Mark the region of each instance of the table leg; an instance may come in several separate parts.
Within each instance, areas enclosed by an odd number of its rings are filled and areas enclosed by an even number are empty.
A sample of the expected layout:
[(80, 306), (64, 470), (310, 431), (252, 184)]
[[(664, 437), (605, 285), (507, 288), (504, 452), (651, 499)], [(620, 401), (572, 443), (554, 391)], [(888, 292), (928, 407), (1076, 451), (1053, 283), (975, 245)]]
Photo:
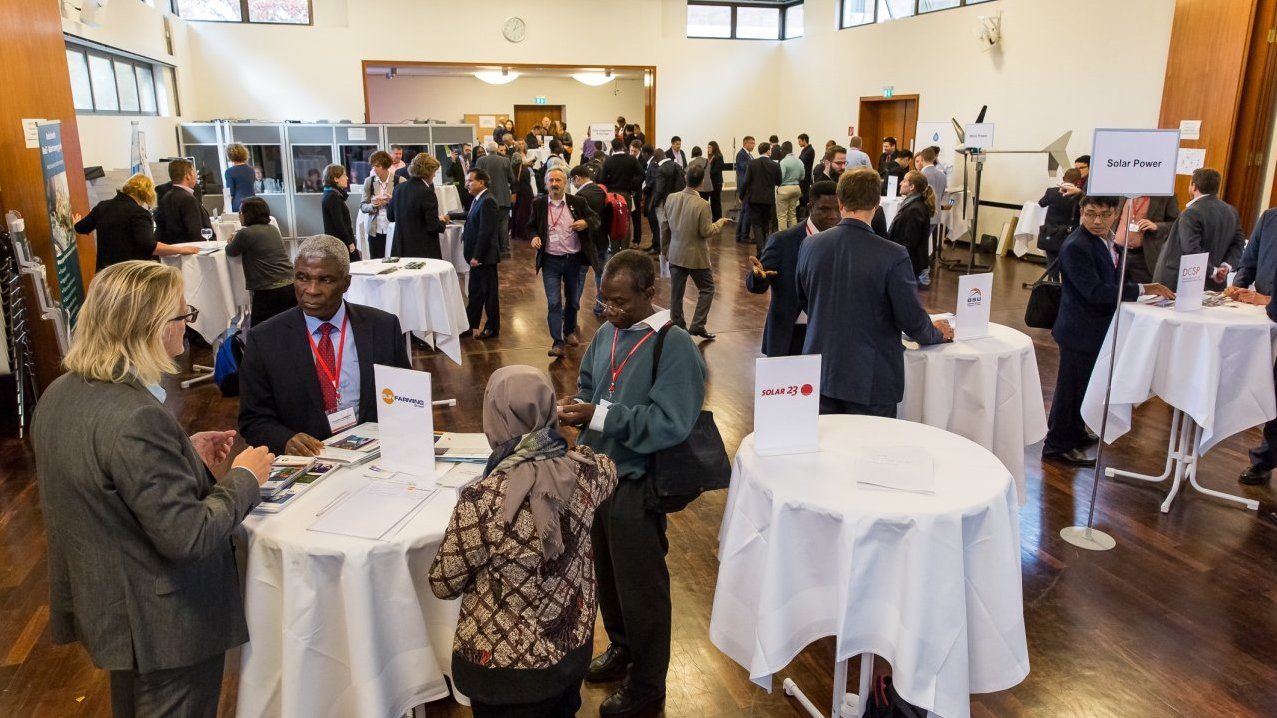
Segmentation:
[[(867, 697), (871, 688), (874, 654), (870, 653), (860, 654), (861, 664), (858, 695), (847, 693), (846, 687), (849, 665), (849, 660), (838, 661), (835, 665), (833, 689), (833, 704), (830, 718), (858, 718), (863, 715), (867, 707)], [(810, 701), (792, 679), (786, 678), (782, 683), (785, 694), (795, 698), (806, 712), (814, 718), (825, 718), (824, 714)]]
[(1190, 485), (1198, 492), (1221, 499), (1238, 503), (1251, 510), (1258, 510), (1259, 505), (1258, 501), (1206, 488), (1198, 484), (1196, 476), (1196, 470), (1199, 457), (1197, 453), (1202, 431), (1201, 427), (1194, 425), (1193, 440), (1191, 446), (1187, 472)]
[(874, 660), (874, 653), (864, 653), (860, 655), (861, 661), (860, 677), (857, 696), (857, 704), (853, 715), (857, 718), (866, 714), (868, 706), (868, 696), (871, 690)]
[(1176, 448), (1177, 438), (1183, 414), (1179, 409), (1173, 409), (1168, 443), (1167, 456), (1163, 472), (1157, 476), (1136, 473), (1109, 467), (1105, 470), (1105, 476), (1111, 478), (1119, 476), (1154, 482), (1161, 482), (1170, 477), (1174, 463), (1181, 457)]
[(180, 387), (185, 389), (197, 384), (212, 380), (214, 377), (214, 368), (203, 365), (193, 364), (192, 368), (199, 376), (180, 382)]

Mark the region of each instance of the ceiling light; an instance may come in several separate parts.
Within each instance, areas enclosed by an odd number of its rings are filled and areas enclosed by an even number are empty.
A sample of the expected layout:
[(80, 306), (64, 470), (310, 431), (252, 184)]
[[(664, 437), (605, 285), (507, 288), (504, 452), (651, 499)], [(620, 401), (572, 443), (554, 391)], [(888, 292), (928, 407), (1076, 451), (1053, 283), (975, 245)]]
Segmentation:
[(519, 73), (515, 72), (510, 72), (508, 69), (500, 71), (480, 71), (473, 73), (476, 78), (489, 84), (498, 85), (503, 85), (513, 81), (519, 77)]
[(583, 84), (591, 86), (600, 86), (612, 80), (610, 73), (594, 72), (583, 72), (571, 74), (572, 78)]

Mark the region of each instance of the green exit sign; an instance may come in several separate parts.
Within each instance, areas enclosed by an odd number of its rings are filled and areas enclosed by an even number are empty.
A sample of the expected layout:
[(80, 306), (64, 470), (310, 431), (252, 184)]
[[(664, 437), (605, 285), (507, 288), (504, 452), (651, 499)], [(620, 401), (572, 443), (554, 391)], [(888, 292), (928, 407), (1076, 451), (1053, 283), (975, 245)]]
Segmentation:
[(546, 96), (535, 96), (535, 104), (540, 105), (544, 105), (548, 102)]
[(894, 86), (884, 86), (883, 91), (883, 98), (889, 98), (893, 97), (894, 93)]

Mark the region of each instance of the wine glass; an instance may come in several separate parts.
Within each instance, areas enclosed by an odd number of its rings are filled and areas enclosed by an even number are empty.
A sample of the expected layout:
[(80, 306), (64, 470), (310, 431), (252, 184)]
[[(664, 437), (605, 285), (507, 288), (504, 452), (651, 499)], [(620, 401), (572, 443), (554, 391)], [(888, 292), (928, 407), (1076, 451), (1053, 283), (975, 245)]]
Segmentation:
[(213, 230), (210, 228), (201, 228), (201, 235), (205, 241), (211, 240), (213, 236)]

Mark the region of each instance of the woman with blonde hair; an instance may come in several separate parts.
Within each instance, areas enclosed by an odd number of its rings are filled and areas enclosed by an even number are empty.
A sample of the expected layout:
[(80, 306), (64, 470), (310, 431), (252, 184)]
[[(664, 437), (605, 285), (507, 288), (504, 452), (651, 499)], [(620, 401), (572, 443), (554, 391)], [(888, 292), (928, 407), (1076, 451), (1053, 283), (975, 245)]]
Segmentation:
[(612, 494), (618, 484), (614, 461), (582, 445), (571, 449), (558, 431), (555, 392), (546, 375), (530, 366), (509, 366), (493, 372), (484, 394), (483, 427), (493, 451), (481, 480), (462, 491), (429, 574), (432, 591), (441, 599), (463, 598), (453, 646), (452, 675), (458, 689), (470, 698), (475, 718), (554, 718), (575, 716), (581, 704), (580, 687), (590, 661), (597, 600), (590, 532), (595, 508)]
[(199, 249), (193, 245), (171, 245), (156, 241), (154, 221), (148, 207), (156, 205), (156, 195), (153, 181), (144, 174), (136, 174), (129, 178), (113, 198), (98, 203), (85, 218), (76, 220), (75, 231), (79, 234), (88, 234), (96, 231), (97, 254), (95, 267), (98, 272), (111, 265), (128, 260), (148, 260), (155, 256), (163, 256), (198, 253)]
[(409, 181), (398, 185), (389, 204), (388, 217), (395, 225), (391, 254), (398, 257), (421, 257), (442, 259), (440, 236), (449, 220), (447, 216), (440, 213), (433, 183), (434, 174), (440, 169), (440, 162), (428, 152), (422, 152), (415, 156), (408, 168)]
[(47, 536), (50, 596), (48, 629), (55, 643), (81, 642), (95, 665), (110, 672), (112, 709), (115, 716), (216, 716), (226, 650), (248, 641), (231, 533), (259, 500), (260, 485), (268, 478), (273, 456), (262, 446), (239, 454), (219, 482), (211, 472), (227, 460), (236, 432), (204, 432), (189, 436), (163, 404), (162, 375), (176, 370), (172, 358), (183, 351), (183, 329), (199, 313), (185, 303), (180, 272), (153, 262), (129, 261), (107, 267), (91, 282), (65, 362), (67, 371), (41, 395), (32, 423), (36, 473)]
[(227, 146), (226, 155), (231, 164), (224, 172), (225, 187), (229, 193), (231, 202), (230, 211), (237, 213), (243, 200), (256, 195), (255, 186), (257, 179), (255, 169), (247, 164), (250, 157), (247, 147), (240, 143), (233, 143)]
[(899, 188), (900, 195), (904, 198), (888, 232), (888, 238), (904, 246), (908, 251), (914, 275), (922, 286), (930, 285), (929, 278), (923, 274), (929, 269), (930, 218), (935, 214), (936, 196), (925, 175), (921, 171), (913, 170), (905, 174)]

